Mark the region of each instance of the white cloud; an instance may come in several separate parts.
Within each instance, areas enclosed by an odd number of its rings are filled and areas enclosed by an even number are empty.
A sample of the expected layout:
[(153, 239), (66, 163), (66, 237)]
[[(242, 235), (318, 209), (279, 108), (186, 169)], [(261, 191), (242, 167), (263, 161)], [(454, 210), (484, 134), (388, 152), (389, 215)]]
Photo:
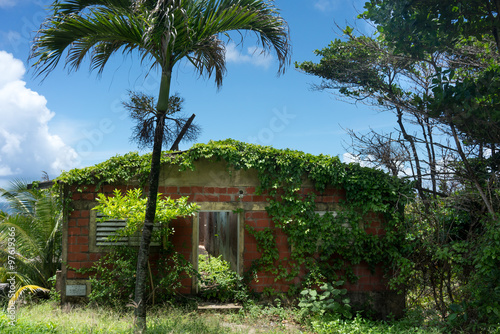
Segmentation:
[(38, 177), (44, 170), (52, 177), (58, 176), (61, 171), (75, 167), (78, 157), (74, 149), (69, 146), (58, 136), (50, 133), (48, 122), (56, 115), (46, 107), (47, 102), (44, 97), (26, 87), (26, 82), (22, 81), (25, 70), (23, 63), (5, 51), (0, 51), (0, 96), (0, 178), (11, 177)]
[(16, 1), (14, 0), (0, 0), (0, 8), (2, 8), (13, 7), (16, 3)]
[(344, 153), (343, 156), (343, 162), (349, 164), (349, 163), (353, 163), (358, 164), (363, 167), (373, 167), (373, 165), (369, 162), (360, 158), (359, 156), (354, 155), (350, 153)]
[(315, 8), (323, 12), (330, 11), (336, 9), (338, 5), (338, 1), (336, 0), (316, 0), (314, 3), (314, 8)]
[(236, 63), (248, 63), (258, 67), (263, 67), (267, 69), (271, 64), (273, 60), (272, 55), (268, 53), (264, 53), (262, 48), (255, 46), (247, 48), (246, 53), (243, 53), (238, 50), (235, 43), (229, 43), (226, 47), (226, 61)]

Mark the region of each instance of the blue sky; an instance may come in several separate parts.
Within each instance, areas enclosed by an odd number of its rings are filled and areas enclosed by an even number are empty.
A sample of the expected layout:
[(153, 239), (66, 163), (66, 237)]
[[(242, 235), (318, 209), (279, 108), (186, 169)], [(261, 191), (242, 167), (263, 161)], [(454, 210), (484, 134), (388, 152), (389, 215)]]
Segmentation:
[[(362, 10), (364, 1), (316, 0), (276, 0), (275, 4), (289, 25), (292, 50), (292, 63), (283, 76), (277, 76), (277, 62), (274, 54), (265, 55), (255, 52), (256, 41), (253, 35), (245, 36), (244, 43), (240, 45), (238, 37), (227, 46), (227, 75), (220, 90), (216, 88), (213, 79), (199, 78), (190, 65), (181, 64), (175, 68), (172, 91), (177, 92), (185, 99), (184, 110), (187, 115), (196, 114), (195, 121), (203, 128), (197, 142), (230, 138), (280, 148), (289, 148), (315, 154), (326, 154), (343, 158), (346, 152), (342, 143), (349, 139), (343, 128), (366, 131), (370, 128), (390, 130), (396, 122), (391, 114), (378, 112), (364, 105), (354, 105), (339, 101), (330, 93), (311, 91), (310, 86), (320, 80), (295, 70), (294, 61), (317, 60), (312, 51), (325, 47), (337, 36), (335, 22), (342, 26), (354, 24), (356, 15)], [(126, 99), (128, 90), (142, 91), (156, 96), (159, 87), (158, 72), (151, 72), (134, 57), (115, 56), (100, 78), (84, 66), (79, 71), (69, 73), (62, 63), (44, 80), (34, 77), (28, 61), (29, 52), (34, 33), (48, 13), (46, 9), (52, 0), (0, 0), (0, 187), (15, 177), (37, 181), (45, 170), (51, 178), (57, 177), (62, 170), (92, 165), (115, 155), (138, 150), (137, 146), (129, 140), (133, 124), (120, 103)], [(358, 22), (358, 30), (368, 34), (372, 29), (366, 23)], [(188, 149), (194, 143), (183, 143), (180, 148)]]

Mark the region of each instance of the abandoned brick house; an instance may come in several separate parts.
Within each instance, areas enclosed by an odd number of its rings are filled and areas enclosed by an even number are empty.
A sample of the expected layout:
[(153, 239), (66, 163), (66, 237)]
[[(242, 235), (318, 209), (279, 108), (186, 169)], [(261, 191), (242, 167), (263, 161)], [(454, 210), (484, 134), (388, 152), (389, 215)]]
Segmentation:
[[(175, 249), (197, 268), (198, 252), (204, 248), (213, 255), (222, 255), (237, 273), (242, 274), (262, 255), (256, 239), (245, 226), (251, 226), (256, 230), (269, 229), (273, 231), (280, 260), (290, 259), (292, 249), (287, 236), (275, 223), (267, 209), (271, 197), (270, 192), (262, 188), (262, 169), (236, 167), (214, 152), (204, 156), (200, 152), (207, 152), (207, 146), (202, 145), (192, 163), (192, 168), (181, 170), (178, 164), (166, 162), (162, 164), (159, 193), (172, 198), (187, 196), (201, 207), (195, 216), (172, 221), (171, 225), (176, 232), (170, 237)], [(81, 178), (77, 181), (60, 178), (70, 210), (63, 223), (63, 265), (61, 277), (63, 302), (72, 302), (85, 297), (92, 289), (86, 275), (74, 271), (79, 268), (88, 268), (106, 252), (108, 243), (105, 237), (121, 226), (115, 222), (98, 222), (98, 213), (91, 209), (97, 204), (96, 199), (99, 192), (110, 196), (114, 189), (126, 190), (141, 186), (139, 177), (124, 181), (114, 178), (113, 182), (82, 183)], [(388, 289), (387, 282), (387, 267), (381, 264), (374, 267), (361, 261), (352, 265), (352, 272), (358, 279), (345, 285), (353, 301), (369, 302), (383, 315), (400, 314), (404, 307), (404, 297)], [(315, 212), (319, 215), (339, 210), (346, 201), (346, 190), (338, 186), (327, 185), (320, 191), (315, 189), (314, 182), (304, 175), (301, 186), (294, 191), (301, 196), (314, 193)], [(291, 285), (300, 283), (301, 275), (290, 281), (279, 279), (268, 271), (258, 271), (256, 279), (249, 284), (255, 292), (261, 292), (268, 288), (285, 293)], [(364, 214), (363, 228), (367, 234), (378, 237), (384, 237), (384, 212)], [(198, 287), (195, 277), (182, 280), (181, 294), (196, 293)], [(104, 173), (98, 165), (89, 172), (95, 180)], [(289, 153), (274, 149), (268, 164), (276, 163), (276, 155)], [(192, 153), (194, 149), (176, 154), (180, 156)], [(263, 150), (255, 145), (251, 145), (258, 150)]]

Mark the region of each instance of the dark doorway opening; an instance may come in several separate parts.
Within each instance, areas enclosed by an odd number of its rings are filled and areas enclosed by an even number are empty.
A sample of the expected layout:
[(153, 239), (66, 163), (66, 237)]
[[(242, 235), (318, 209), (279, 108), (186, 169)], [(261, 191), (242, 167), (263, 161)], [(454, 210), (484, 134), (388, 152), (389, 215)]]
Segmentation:
[(239, 215), (230, 211), (206, 211), (199, 213), (199, 239), (198, 250), (199, 254), (205, 254), (209, 256), (217, 257), (221, 256), (223, 260), (227, 261), (230, 265), (231, 270), (239, 274)]

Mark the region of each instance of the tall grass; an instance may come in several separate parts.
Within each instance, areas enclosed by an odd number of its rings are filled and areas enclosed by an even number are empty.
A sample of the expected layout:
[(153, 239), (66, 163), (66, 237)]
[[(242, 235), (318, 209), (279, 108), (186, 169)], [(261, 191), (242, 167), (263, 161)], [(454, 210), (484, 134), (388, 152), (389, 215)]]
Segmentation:
[[(53, 303), (43, 303), (37, 305), (20, 307), (17, 312), (17, 323), (12, 327), (5, 313), (0, 313), (0, 333), (10, 334), (53, 333), (73, 333), (77, 334), (92, 333), (112, 334), (117, 333), (133, 333), (133, 312), (119, 313), (108, 308), (90, 307), (81, 307), (66, 309), (60, 309)], [(200, 334), (213, 333), (217, 334), (231, 333), (228, 328), (222, 327), (215, 318), (202, 318), (195, 313), (180, 309), (169, 309), (162, 311), (154, 311), (148, 318), (148, 333), (181, 333)]]
[[(315, 334), (404, 334), (408, 333), (423, 334), (434, 334), (447, 333), (446, 327), (431, 327), (425, 326), (417, 319), (406, 318), (399, 321), (385, 322), (367, 320), (357, 316), (352, 320), (341, 320), (331, 317), (315, 317), (303, 320), (297, 324), (297, 309), (279, 306), (262, 306), (254, 304), (250, 304), (238, 313), (199, 313), (187, 308), (166, 306), (149, 312), (148, 317), (148, 333), (169, 334), (225, 334), (236, 333)], [(17, 310), (17, 323), (12, 327), (5, 311), (0, 311), (0, 333), (5, 334), (69, 333), (74, 334), (100, 334), (133, 333), (133, 311), (118, 312), (108, 307), (78, 307), (62, 309), (54, 302), (45, 302), (40, 304), (24, 305)], [(484, 333), (500, 334), (500, 328), (485, 328)]]

